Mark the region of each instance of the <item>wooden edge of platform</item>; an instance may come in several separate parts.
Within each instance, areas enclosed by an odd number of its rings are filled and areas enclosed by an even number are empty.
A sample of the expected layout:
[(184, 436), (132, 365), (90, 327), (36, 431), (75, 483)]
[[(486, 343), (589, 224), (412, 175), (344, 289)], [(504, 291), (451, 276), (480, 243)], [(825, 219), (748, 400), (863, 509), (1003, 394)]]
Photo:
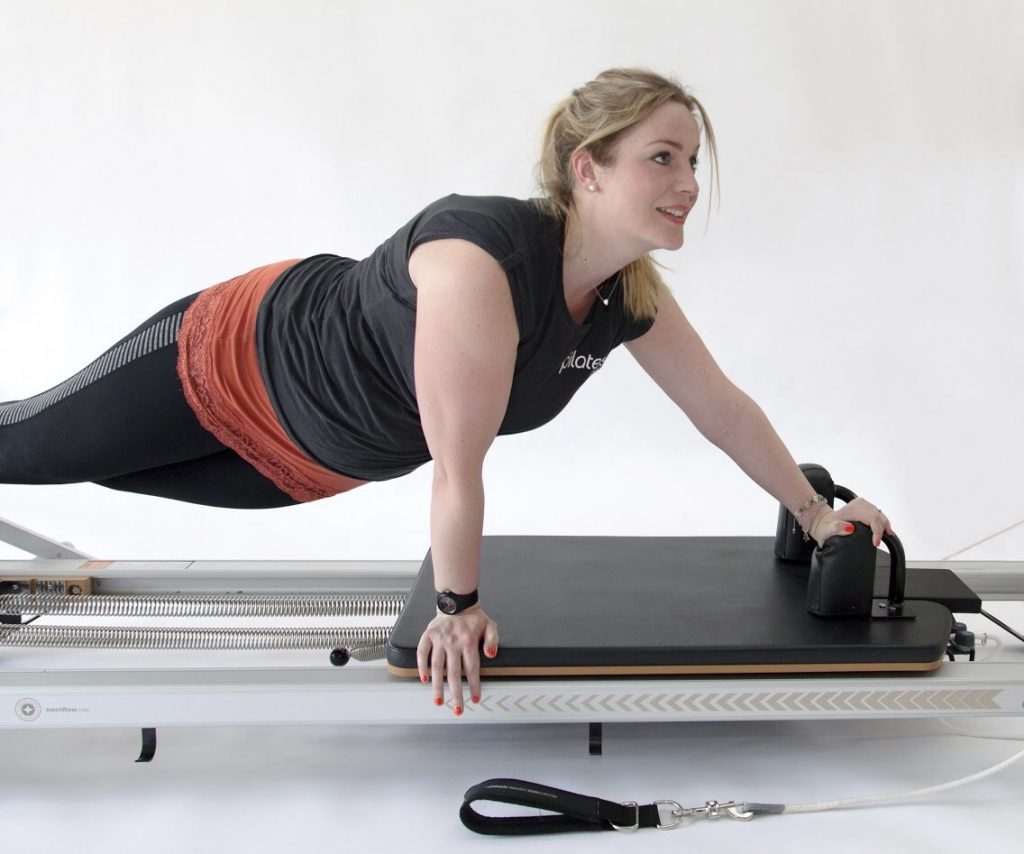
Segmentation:
[[(540, 667), (536, 666), (480, 667), (481, 676), (539, 676), (543, 677), (562, 676), (604, 676), (725, 675), (854, 673), (861, 672), (888, 672), (892, 673), (932, 671), (938, 669), (945, 659), (944, 655), (934, 662), (892, 663), (779, 664), (691, 665), (641, 665)], [(418, 678), (418, 669), (400, 667), (388, 663), (387, 668), (392, 675), (408, 678)]]

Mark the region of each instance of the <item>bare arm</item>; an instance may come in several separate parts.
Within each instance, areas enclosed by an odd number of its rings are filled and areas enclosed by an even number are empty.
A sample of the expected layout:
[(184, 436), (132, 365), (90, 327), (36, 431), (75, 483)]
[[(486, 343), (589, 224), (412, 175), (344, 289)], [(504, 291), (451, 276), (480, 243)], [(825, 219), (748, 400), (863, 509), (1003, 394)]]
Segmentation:
[[(418, 246), (410, 258), (409, 272), (418, 290), (414, 365), (417, 400), (427, 445), (434, 460), (431, 512), (431, 543), (435, 589), (465, 594), (478, 588), (484, 501), (482, 464), (507, 409), (518, 343), (518, 330), (507, 279), (495, 259), (474, 244), (460, 240), (439, 240)], [(479, 607), (454, 617), (439, 614), (421, 640), (418, 655), (421, 678), (427, 675), (428, 663), (436, 697), (443, 697), (442, 672), (446, 665), (455, 708), (462, 709), (461, 673), (464, 669), (475, 697), (479, 695), (479, 641), (490, 630), (489, 646), (497, 643), (496, 629)]]
[[(641, 366), (690, 419), (706, 438), (725, 452), (754, 481), (793, 512), (797, 512), (815, 492), (759, 406), (725, 376), (667, 288), (660, 297), (658, 315), (652, 328), (644, 335), (626, 345)], [(842, 513), (823, 517), (815, 534), (820, 543), (829, 536), (848, 533), (846, 521), (855, 520), (871, 525), (877, 545), (883, 531), (888, 530), (888, 520), (875, 515), (875, 508), (863, 503), (846, 505)], [(805, 529), (811, 527), (822, 508), (812, 507), (804, 511), (800, 520)]]

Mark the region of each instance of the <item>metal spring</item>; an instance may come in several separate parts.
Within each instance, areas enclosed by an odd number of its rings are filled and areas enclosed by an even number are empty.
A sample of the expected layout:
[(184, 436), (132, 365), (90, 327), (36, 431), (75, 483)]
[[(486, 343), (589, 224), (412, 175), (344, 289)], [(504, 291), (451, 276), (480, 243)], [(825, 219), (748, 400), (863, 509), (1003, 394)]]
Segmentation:
[(224, 650), (301, 650), (347, 648), (370, 651), (382, 650), (390, 632), (389, 627), (328, 628), (165, 628), (12, 625), (0, 627), (0, 646), (185, 650), (207, 649)]
[(384, 645), (379, 646), (359, 647), (353, 647), (348, 650), (353, 659), (361, 661), (369, 661), (382, 659), (386, 658), (386, 649)]
[(338, 595), (213, 595), (195, 596), (154, 594), (74, 596), (58, 594), (12, 594), (0, 596), (0, 613), (9, 615), (44, 614), (72, 616), (121, 617), (135, 616), (164, 617), (176, 616), (183, 617), (228, 616), (251, 617), (397, 617), (405, 603), (406, 597), (401, 594)]

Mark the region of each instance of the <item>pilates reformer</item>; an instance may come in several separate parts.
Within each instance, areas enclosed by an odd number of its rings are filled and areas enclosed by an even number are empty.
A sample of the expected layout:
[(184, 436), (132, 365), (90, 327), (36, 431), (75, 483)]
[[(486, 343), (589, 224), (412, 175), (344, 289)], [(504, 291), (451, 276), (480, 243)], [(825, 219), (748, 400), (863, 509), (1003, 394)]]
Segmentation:
[[(816, 550), (809, 564), (779, 557), (792, 530), (782, 512), (775, 537), (484, 537), (482, 595), (503, 631), (500, 655), (483, 666), (484, 697), (460, 718), (432, 705), (415, 675), (415, 643), (434, 610), (430, 555), (423, 561), (104, 561), (0, 519), (0, 538), (36, 557), (0, 562), (0, 726), (8, 728), (130, 727), (143, 730), (143, 759), (152, 758), (156, 729), (173, 725), (587, 723), (591, 753), (601, 753), (602, 723), (718, 720), (1012, 716), (1024, 714), (1024, 660), (975, 657), (976, 639), (959, 615), (990, 619), (1017, 638), (1021, 636), (982, 608), (983, 601), (1024, 599), (1024, 564), (1009, 562), (904, 563), (898, 542), (876, 553), (867, 531), (844, 538), (843, 548), (859, 550), (859, 590), (829, 588), (826, 548)], [(90, 666), (55, 666), (55, 649), (89, 649)], [(154, 628), (146, 623), (172, 616), (179, 625)], [(838, 608), (831, 619), (813, 612), (813, 605)], [(130, 617), (141, 626), (110, 625)]]

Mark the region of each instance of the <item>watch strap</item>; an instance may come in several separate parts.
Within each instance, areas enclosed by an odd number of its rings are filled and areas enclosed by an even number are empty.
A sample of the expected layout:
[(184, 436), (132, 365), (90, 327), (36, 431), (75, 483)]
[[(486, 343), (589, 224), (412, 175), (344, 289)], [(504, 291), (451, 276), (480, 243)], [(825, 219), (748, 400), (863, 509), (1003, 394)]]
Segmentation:
[(450, 615), (456, 614), (466, 610), (479, 602), (478, 590), (465, 594), (460, 594), (445, 590), (437, 594), (437, 608), (443, 613)]

